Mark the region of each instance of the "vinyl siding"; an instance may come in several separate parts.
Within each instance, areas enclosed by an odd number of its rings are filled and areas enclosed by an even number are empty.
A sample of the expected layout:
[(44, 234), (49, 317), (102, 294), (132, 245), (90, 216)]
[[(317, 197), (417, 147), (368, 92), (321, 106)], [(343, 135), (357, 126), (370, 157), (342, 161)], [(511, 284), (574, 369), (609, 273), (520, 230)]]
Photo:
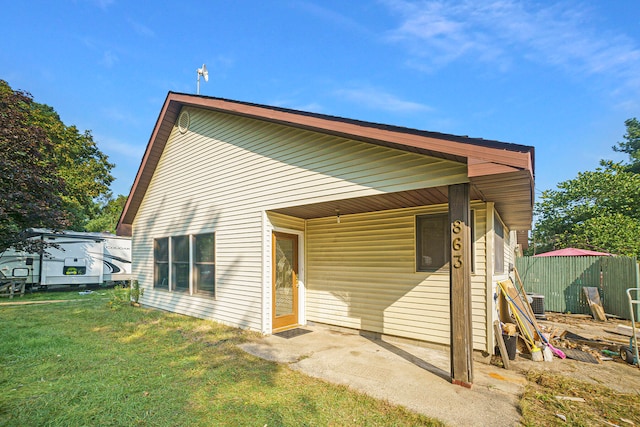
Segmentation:
[[(305, 220), (269, 213), (266, 220), (263, 212), (290, 206), (466, 182), (466, 165), (407, 152), (226, 114), (190, 108), (190, 129), (184, 134), (174, 127), (133, 224), (134, 274), (145, 290), (140, 302), (153, 307), (261, 331), (269, 331), (264, 304), (268, 301), (267, 264), (267, 221), (278, 227), (304, 231)], [(368, 327), (380, 320), (364, 313), (358, 322), (354, 313), (369, 312), (371, 305), (383, 309), (389, 333), (448, 343), (448, 274), (427, 275), (414, 273), (413, 214), (408, 211), (396, 218), (397, 212), (352, 216), (344, 221), (359, 221), (350, 232), (338, 232), (332, 224), (334, 218), (307, 221), (314, 228), (306, 238), (315, 271), (308, 275), (318, 283), (307, 285), (335, 305), (322, 308), (310, 297), (309, 305), (330, 322)], [(206, 298), (153, 289), (153, 238), (216, 232), (216, 298)], [(357, 298), (347, 311), (338, 291), (342, 282), (333, 280), (336, 271), (342, 271), (341, 277), (352, 289), (349, 298)], [(398, 265), (388, 261), (382, 250), (378, 253), (368, 246), (375, 236), (382, 236)], [(478, 289), (474, 291), (474, 327), (484, 316)], [(344, 259), (333, 257), (324, 247), (334, 248), (338, 244)], [(375, 291), (371, 301), (363, 301), (367, 290)], [(483, 337), (474, 330), (477, 341)], [(425, 333), (425, 324), (433, 330)], [(394, 283), (390, 296), (389, 283)]]
[[(448, 345), (450, 328), (449, 309), (449, 271), (445, 270), (433, 273), (415, 272), (415, 215), (447, 211), (447, 205), (411, 209), (395, 210), (364, 214), (342, 216), (339, 225), (335, 217), (309, 220), (307, 226), (307, 318), (313, 321), (433, 342)], [(472, 304), (474, 347), (483, 351), (486, 347), (486, 287), (484, 254), (485, 250), (485, 205), (477, 202), (473, 207), (475, 214), (475, 272), (472, 276)]]
[(305, 231), (305, 220), (298, 218), (272, 212), (268, 212), (267, 214), (270, 224), (274, 227), (282, 229), (286, 229), (298, 231)]

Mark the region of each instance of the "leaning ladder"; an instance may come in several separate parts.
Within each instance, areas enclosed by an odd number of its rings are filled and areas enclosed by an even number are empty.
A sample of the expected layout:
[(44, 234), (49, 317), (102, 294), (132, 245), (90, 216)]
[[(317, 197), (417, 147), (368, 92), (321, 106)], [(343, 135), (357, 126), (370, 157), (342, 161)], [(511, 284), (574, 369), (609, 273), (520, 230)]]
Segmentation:
[[(640, 360), (639, 356), (637, 332), (636, 323), (638, 319), (636, 319), (636, 313), (635, 305), (640, 305), (640, 288), (630, 288), (626, 290), (629, 302), (630, 313), (632, 325), (632, 337), (630, 341), (630, 350), (634, 352), (635, 360), (636, 364), (640, 367)], [(632, 297), (632, 293), (633, 295), (635, 298)]]

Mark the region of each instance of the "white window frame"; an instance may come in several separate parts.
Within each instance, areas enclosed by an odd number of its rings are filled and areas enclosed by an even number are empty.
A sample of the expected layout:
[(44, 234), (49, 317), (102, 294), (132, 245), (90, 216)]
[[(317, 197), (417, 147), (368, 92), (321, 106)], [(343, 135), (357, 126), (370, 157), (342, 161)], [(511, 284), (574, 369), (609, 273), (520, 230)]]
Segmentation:
[[(217, 294), (217, 279), (216, 260), (217, 256), (216, 241), (216, 231), (208, 231), (195, 234), (183, 234), (172, 236), (159, 237), (153, 239), (154, 245), (153, 272), (154, 270), (153, 283), (153, 289), (155, 290), (175, 293), (185, 295), (196, 296), (215, 299)], [(194, 268), (196, 268), (195, 257), (195, 247), (197, 236), (213, 234), (214, 256), (213, 264), (214, 268), (214, 284), (212, 293), (195, 293), (195, 279)], [(177, 291), (173, 275), (173, 255), (174, 239), (183, 237), (187, 237), (188, 257), (188, 288), (186, 292), (181, 290)], [(162, 239), (167, 239), (168, 263), (168, 283), (167, 288), (156, 287), (156, 269), (155, 246), (155, 242)]]

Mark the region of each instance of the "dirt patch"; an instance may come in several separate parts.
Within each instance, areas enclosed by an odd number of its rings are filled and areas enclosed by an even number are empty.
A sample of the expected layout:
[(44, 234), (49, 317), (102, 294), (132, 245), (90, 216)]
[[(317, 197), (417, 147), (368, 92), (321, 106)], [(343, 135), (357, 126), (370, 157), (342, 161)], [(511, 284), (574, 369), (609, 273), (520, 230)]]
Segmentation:
[(73, 301), (80, 301), (78, 300), (42, 300), (38, 301), (30, 300), (11, 300), (8, 302), (4, 302), (0, 303), (0, 306), (11, 305), (23, 305), (44, 304), (59, 303)]
[(620, 347), (629, 347), (629, 337), (612, 333), (618, 325), (631, 326), (631, 321), (611, 319), (606, 322), (595, 321), (591, 316), (566, 314), (547, 313), (547, 320), (537, 320), (544, 331), (551, 333), (553, 345), (562, 350), (577, 350), (595, 356), (596, 364), (578, 360), (554, 358), (552, 362), (534, 362), (524, 354), (519, 353), (513, 364), (514, 369), (525, 371), (530, 370), (552, 372), (583, 381), (602, 385), (614, 390), (624, 393), (632, 393), (640, 395), (640, 369), (623, 361), (619, 355), (610, 353), (619, 353)]

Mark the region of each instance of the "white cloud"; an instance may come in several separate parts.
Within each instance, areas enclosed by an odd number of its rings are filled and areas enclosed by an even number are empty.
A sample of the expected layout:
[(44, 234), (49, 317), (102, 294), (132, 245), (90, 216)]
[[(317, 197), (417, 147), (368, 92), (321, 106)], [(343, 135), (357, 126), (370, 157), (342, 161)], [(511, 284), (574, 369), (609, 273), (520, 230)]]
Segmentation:
[(397, 112), (406, 113), (430, 111), (433, 109), (426, 105), (411, 101), (403, 100), (393, 95), (375, 88), (355, 88), (351, 89), (342, 89), (335, 91), (336, 95), (349, 101), (369, 108), (391, 112)]
[(319, 6), (316, 4), (306, 1), (299, 1), (292, 4), (296, 7), (329, 23), (345, 29), (353, 33), (354, 32), (366, 35), (367, 36), (371, 36), (371, 32), (364, 26), (359, 23), (355, 20), (329, 9)]
[(309, 102), (303, 104), (292, 98), (297, 98), (299, 94), (297, 92), (293, 97), (287, 98), (281, 98), (272, 100), (268, 102), (268, 105), (308, 112), (318, 113), (322, 113), (324, 111), (324, 107), (320, 104), (314, 101)]
[(324, 111), (324, 107), (320, 104), (316, 102), (309, 102), (311, 103), (303, 104), (295, 104), (292, 108), (297, 110), (304, 111), (308, 112), (321, 113)]
[(104, 135), (94, 135), (94, 140), (98, 143), (100, 150), (107, 154), (112, 162), (119, 163), (121, 162), (117, 159), (123, 156), (131, 159), (140, 161), (144, 154), (145, 146), (126, 143)]
[(128, 18), (128, 22), (132, 29), (139, 35), (145, 37), (151, 38), (155, 37), (155, 33), (152, 29), (141, 23)]
[(572, 1), (533, 3), (516, 0), (474, 1), (452, 2), (434, 1), (384, 0), (385, 4), (402, 18), (397, 28), (388, 34), (388, 40), (406, 46), (413, 56), (407, 61), (414, 66), (426, 70), (434, 70), (454, 61), (481, 62), (488, 63), (500, 69), (508, 69), (514, 61), (522, 59), (536, 63), (560, 68), (571, 74), (610, 76), (627, 86), (640, 90), (640, 80), (635, 70), (640, 69), (640, 49), (635, 41), (625, 34), (608, 30), (603, 32), (594, 25), (599, 19), (595, 12), (580, 2)]
[(93, 0), (93, 3), (98, 7), (103, 10), (105, 10), (109, 7), (114, 3), (114, 0)]
[(100, 63), (108, 68), (110, 68), (114, 66), (119, 60), (118, 56), (111, 51), (109, 50), (108, 50), (103, 53), (102, 61), (101, 59)]
[(138, 116), (124, 111), (116, 107), (108, 107), (101, 110), (103, 115), (108, 119), (117, 121), (127, 125), (127, 126), (136, 125), (139, 123)]

